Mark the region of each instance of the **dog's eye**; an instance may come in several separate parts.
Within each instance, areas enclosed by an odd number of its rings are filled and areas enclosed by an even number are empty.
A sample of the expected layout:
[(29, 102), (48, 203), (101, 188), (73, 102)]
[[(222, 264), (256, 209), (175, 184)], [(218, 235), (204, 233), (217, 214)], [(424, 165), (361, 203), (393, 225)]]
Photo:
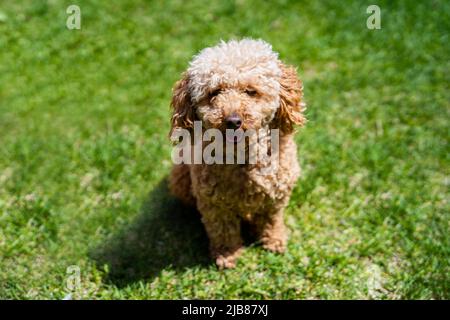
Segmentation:
[(245, 93), (250, 96), (255, 96), (257, 95), (257, 91), (253, 89), (247, 89), (246, 88)]
[(221, 89), (217, 89), (209, 93), (209, 97), (211, 98), (216, 97), (219, 93), (220, 95)]

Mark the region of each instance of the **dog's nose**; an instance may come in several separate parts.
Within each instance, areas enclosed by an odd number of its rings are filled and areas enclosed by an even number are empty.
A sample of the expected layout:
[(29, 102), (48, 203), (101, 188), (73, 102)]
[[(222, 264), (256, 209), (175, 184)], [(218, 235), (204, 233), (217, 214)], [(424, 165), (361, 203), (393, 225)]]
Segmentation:
[(236, 114), (234, 113), (229, 116), (225, 118), (226, 125), (227, 129), (238, 129), (240, 128), (242, 124), (242, 119)]

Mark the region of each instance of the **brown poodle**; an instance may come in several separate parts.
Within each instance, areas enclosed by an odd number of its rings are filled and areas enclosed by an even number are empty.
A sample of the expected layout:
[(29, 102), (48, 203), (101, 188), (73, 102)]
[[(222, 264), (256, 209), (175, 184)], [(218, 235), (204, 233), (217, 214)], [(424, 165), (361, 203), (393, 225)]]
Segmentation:
[(283, 213), (300, 172), (294, 135), (294, 125), (302, 125), (306, 122), (303, 114), (304, 106), (302, 99), (302, 83), (298, 78), (295, 68), (282, 63), (269, 44), (260, 40), (243, 39), (239, 41), (220, 42), (217, 46), (204, 49), (192, 60), (188, 69), (174, 87), (171, 105), (173, 109), (172, 130), (180, 128), (192, 130), (194, 121), (201, 121), (202, 130), (214, 128), (224, 133), (227, 128), (247, 130), (266, 130), (279, 129), (278, 168), (269, 174), (262, 172), (266, 164), (262, 162), (243, 164), (175, 164), (171, 173), (169, 185), (171, 192), (185, 203), (196, 207), (200, 213), (210, 241), (210, 252), (219, 268), (233, 268), (242, 249), (241, 224), (244, 220), (251, 225), (264, 248), (274, 252), (284, 252), (286, 248), (287, 232), (283, 219)]

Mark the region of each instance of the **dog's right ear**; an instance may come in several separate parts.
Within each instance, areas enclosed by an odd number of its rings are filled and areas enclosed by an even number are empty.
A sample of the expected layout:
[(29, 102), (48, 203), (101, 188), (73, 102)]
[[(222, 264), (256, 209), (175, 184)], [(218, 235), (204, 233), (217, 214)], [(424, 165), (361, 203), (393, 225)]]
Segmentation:
[(194, 116), (194, 111), (188, 86), (189, 84), (189, 77), (187, 73), (184, 73), (179, 81), (175, 85), (173, 89), (173, 93), (171, 103), (172, 112), (173, 112), (171, 120), (171, 129), (169, 135), (170, 137), (175, 128), (180, 128), (189, 129), (193, 128)]
[(274, 127), (280, 129), (282, 133), (287, 134), (292, 133), (295, 125), (301, 126), (307, 121), (303, 113), (304, 109), (303, 96), (303, 87), (302, 83), (298, 77), (296, 69), (293, 67), (280, 63), (280, 68), (282, 72), (282, 76), (280, 80), (280, 105), (273, 121)]

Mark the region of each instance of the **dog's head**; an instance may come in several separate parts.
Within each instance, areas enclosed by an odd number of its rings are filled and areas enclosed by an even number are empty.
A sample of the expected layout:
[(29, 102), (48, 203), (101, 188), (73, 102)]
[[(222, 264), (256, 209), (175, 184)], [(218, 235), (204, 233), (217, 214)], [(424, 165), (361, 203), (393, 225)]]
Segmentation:
[(228, 129), (248, 129), (275, 128), (280, 129), (282, 135), (293, 132), (294, 125), (301, 125), (306, 121), (303, 115), (302, 84), (298, 78), (295, 68), (283, 64), (269, 44), (261, 40), (244, 39), (240, 41), (221, 42), (218, 46), (204, 49), (192, 60), (188, 69), (174, 87), (171, 105), (173, 109), (172, 124), (172, 130), (176, 128), (192, 129), (194, 120), (200, 120), (205, 129), (214, 128), (224, 131)]

